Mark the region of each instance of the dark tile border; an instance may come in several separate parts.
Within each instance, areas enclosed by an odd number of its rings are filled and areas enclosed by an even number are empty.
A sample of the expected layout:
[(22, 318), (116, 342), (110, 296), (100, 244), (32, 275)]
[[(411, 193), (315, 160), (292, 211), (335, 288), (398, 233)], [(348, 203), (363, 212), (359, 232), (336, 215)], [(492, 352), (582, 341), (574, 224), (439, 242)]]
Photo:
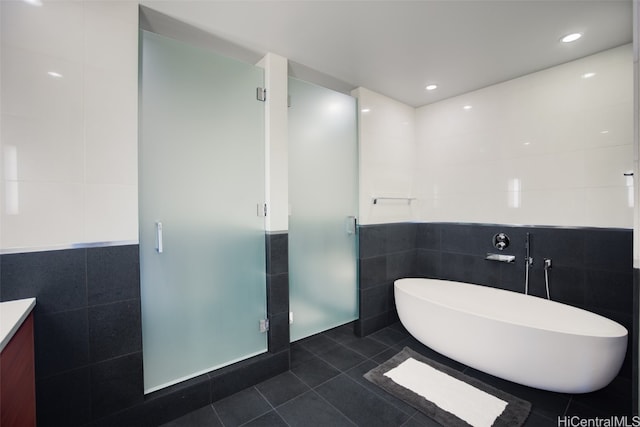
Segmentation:
[(634, 267), (633, 296), (634, 305), (633, 314), (633, 331), (635, 331), (631, 343), (633, 351), (632, 360), (632, 406), (633, 410), (632, 414), (635, 416), (639, 416), (638, 398), (639, 400), (639, 378), (640, 370), (638, 366), (640, 362), (638, 353), (639, 339), (638, 329), (640, 323), (639, 319), (640, 315), (639, 303), (640, 293), (640, 269)]
[[(552, 258), (553, 266), (549, 273), (551, 299), (597, 313), (616, 320), (628, 329), (634, 338), (637, 334), (637, 296), (634, 297), (634, 279), (637, 284), (637, 271), (633, 275), (633, 230), (616, 228), (535, 226), (468, 223), (421, 223), (409, 222), (401, 224), (376, 224), (360, 226), (359, 277), (360, 319), (355, 323), (358, 336), (365, 336), (385, 327), (397, 320), (392, 290), (385, 298), (381, 289), (401, 277), (426, 277), (460, 281), (520, 292), (524, 292), (525, 262), (524, 239), (529, 232), (534, 263), (530, 271), (529, 289), (532, 295), (545, 297), (544, 258)], [(485, 261), (485, 255), (490, 252), (516, 255), (516, 263), (508, 264)], [(512, 244), (501, 252), (492, 246), (492, 236), (502, 231), (509, 235)], [(637, 345), (629, 341), (629, 350), (621, 374), (629, 378), (637, 364), (632, 361), (632, 351)]]
[(289, 369), (288, 280), (287, 234), (265, 234), (268, 279), (267, 296), (271, 327), (269, 333), (269, 352), (263, 354), (146, 396), (143, 392), (141, 312), (138, 245), (104, 246), (36, 252), (0, 254), (0, 297), (2, 301), (36, 296), (37, 300), (35, 311), (35, 338), (38, 423), (43, 426), (50, 425), (81, 426), (146, 425), (155, 426), (212, 402), (248, 385), (255, 384)]

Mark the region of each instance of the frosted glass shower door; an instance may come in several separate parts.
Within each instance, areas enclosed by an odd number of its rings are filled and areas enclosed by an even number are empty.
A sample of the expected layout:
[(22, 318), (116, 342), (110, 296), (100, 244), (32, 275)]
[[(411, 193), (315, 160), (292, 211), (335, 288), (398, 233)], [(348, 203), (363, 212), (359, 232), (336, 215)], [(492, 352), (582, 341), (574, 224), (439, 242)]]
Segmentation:
[(256, 88), (263, 84), (263, 70), (143, 30), (141, 34), (139, 175), (140, 255), (144, 376), (145, 393), (267, 351), (267, 336), (259, 330), (260, 320), (266, 318), (264, 218), (258, 214), (257, 205), (264, 202), (264, 105), (256, 99)]
[(291, 326), (291, 340), (294, 341), (354, 320), (358, 317), (357, 286), (357, 239), (355, 223), (357, 212), (357, 181), (358, 169), (356, 103), (353, 97), (295, 79), (289, 78), (289, 93), (292, 101), (289, 113), (289, 197), (291, 208), (289, 223), (289, 256), (290, 302), (293, 319)]

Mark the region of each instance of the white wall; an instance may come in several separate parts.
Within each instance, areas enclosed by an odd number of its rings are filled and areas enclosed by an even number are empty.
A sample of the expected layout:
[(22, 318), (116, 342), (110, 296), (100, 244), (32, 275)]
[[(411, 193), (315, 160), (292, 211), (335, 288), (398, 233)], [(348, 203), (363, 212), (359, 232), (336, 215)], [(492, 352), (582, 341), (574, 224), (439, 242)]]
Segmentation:
[[(364, 224), (415, 220), (432, 221), (460, 221), (632, 227), (633, 216), (623, 172), (633, 170), (632, 133), (631, 46), (626, 46), (416, 110), (364, 88), (355, 90), (361, 108), (371, 110), (360, 114), (360, 222)], [(137, 52), (138, 2), (88, 1), (44, 1), (40, 7), (18, 0), (0, 1), (1, 31), (0, 88), (2, 95), (0, 154), (0, 250), (4, 252), (62, 247), (93, 242), (137, 242)], [(286, 230), (286, 176), (281, 176), (287, 153), (277, 148), (283, 144), (281, 116), (279, 130), (273, 128), (272, 173), (272, 216), (267, 225), (271, 231)], [(520, 208), (508, 208), (516, 195), (509, 191), (509, 179), (521, 179)], [(373, 206), (372, 197), (419, 197), (411, 204), (388, 201)], [(579, 77), (589, 70), (597, 73), (591, 80)], [(466, 102), (475, 106), (470, 112), (459, 109)], [(49, 77), (47, 71), (58, 71), (63, 78)], [(284, 80), (282, 70), (274, 72), (273, 78)], [(283, 69), (284, 58), (277, 58), (276, 65)]]
[[(621, 47), (420, 108), (416, 112), (417, 133), (416, 180), (420, 220), (573, 226), (619, 227), (633, 228), (633, 180), (622, 175), (633, 170), (633, 65), (631, 44)], [(596, 73), (591, 78), (585, 78), (585, 73)], [(466, 104), (473, 108), (465, 110)]]
[(288, 192), (288, 81), (287, 69), (288, 63), (286, 58), (269, 52), (257, 65), (265, 68), (265, 86), (267, 90), (267, 98), (265, 108), (265, 154), (266, 160), (265, 175), (265, 198), (268, 208), (268, 213), (266, 218), (265, 227), (268, 232), (288, 231), (288, 213), (289, 209)]
[[(95, 243), (136, 243), (138, 239), (138, 162), (137, 158), (138, 118), (138, 2), (101, 0), (27, 2), (20, 0), (0, 1), (1, 31), (0, 92), (2, 96), (0, 152), (0, 252), (6, 253), (64, 248)], [(269, 87), (265, 121), (267, 175), (265, 197), (270, 210), (265, 222), (267, 231), (279, 231), (288, 229), (287, 134), (287, 59), (270, 53), (258, 64), (265, 69), (265, 85)], [(62, 77), (48, 76), (49, 71), (58, 72)]]
[[(0, 179), (0, 249), (5, 252), (62, 247), (80, 243), (111, 241), (137, 241), (137, 57), (138, 5), (134, 2), (92, 1), (28, 2), (12, 0), (2, 0), (1, 5), (1, 81), (2, 99), (0, 153), (2, 157)], [(49, 71), (58, 73), (63, 77), (51, 77)]]
[(413, 165), (416, 149), (414, 129), (415, 129), (415, 109), (399, 102), (361, 87), (351, 92), (358, 99), (359, 143), (359, 224), (368, 224), (398, 222), (415, 220), (416, 215), (415, 202), (388, 200), (380, 200), (375, 206), (372, 202), (373, 197), (414, 197), (414, 180)]

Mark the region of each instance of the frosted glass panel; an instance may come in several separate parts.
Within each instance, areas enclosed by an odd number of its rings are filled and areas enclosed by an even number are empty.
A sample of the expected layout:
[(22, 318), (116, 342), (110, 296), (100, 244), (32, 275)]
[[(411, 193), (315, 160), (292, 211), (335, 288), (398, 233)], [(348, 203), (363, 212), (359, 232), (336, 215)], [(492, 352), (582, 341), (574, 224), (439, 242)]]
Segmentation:
[(352, 219), (357, 213), (357, 132), (355, 99), (350, 96), (295, 79), (289, 78), (291, 105), (289, 112), (289, 197), (291, 208), (289, 223), (289, 254), (290, 302), (293, 319), (291, 327), (291, 340), (297, 340), (356, 319), (358, 315), (356, 254), (357, 240)]
[[(146, 393), (154, 390), (266, 351), (268, 337), (259, 331), (259, 321), (266, 317), (264, 218), (257, 216), (257, 204), (264, 201), (264, 105), (256, 100), (255, 89), (263, 83), (263, 70), (147, 32), (141, 32), (140, 127), (140, 244), (144, 377)], [(162, 253), (156, 250), (161, 239)], [(162, 234), (158, 230), (157, 223), (162, 223)]]

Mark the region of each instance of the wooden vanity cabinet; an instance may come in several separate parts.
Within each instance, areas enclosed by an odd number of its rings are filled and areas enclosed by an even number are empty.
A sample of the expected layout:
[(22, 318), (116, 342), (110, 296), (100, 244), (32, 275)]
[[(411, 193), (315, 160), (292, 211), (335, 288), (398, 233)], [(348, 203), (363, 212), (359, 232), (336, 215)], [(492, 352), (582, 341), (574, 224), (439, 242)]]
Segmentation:
[(34, 351), (33, 328), (33, 316), (31, 312), (0, 354), (0, 427), (36, 427), (35, 391)]

